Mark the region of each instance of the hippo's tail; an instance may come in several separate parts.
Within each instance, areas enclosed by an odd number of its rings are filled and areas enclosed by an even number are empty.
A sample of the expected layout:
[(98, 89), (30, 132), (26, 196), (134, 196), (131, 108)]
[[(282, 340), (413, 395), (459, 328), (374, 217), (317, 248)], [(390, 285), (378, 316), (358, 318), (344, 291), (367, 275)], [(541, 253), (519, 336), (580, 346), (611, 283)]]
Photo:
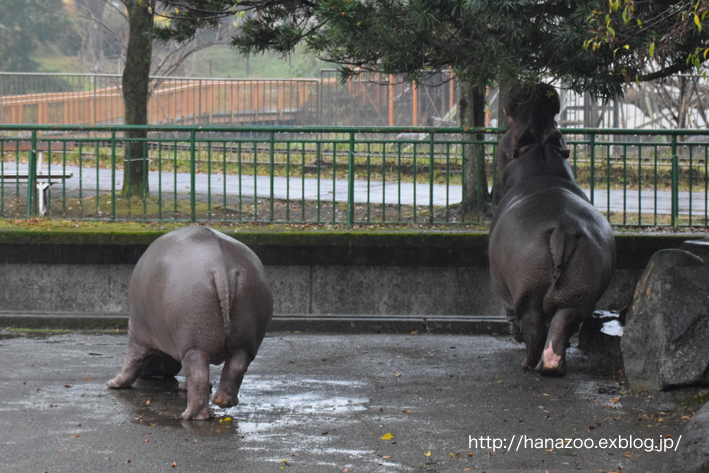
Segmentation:
[(550, 233), (549, 243), (551, 255), (553, 263), (553, 276), (554, 282), (553, 287), (558, 288), (559, 280), (563, 270), (570, 260), (576, 248), (578, 235), (575, 231), (570, 231), (563, 227), (557, 227)]
[(225, 331), (225, 336), (230, 333), (230, 322), (231, 303), (236, 291), (236, 271), (228, 272), (225, 268), (221, 267), (213, 273), (214, 282), (220, 306), (220, 311)]

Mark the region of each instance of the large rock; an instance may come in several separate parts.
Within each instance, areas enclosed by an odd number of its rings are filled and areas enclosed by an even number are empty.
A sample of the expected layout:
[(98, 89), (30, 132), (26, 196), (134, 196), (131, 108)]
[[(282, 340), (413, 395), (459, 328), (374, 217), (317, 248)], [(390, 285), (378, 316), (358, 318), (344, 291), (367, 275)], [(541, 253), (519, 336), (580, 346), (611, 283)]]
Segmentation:
[(688, 472), (695, 473), (709, 473), (709, 403), (707, 403), (695, 414), (685, 427), (680, 437), (675, 437), (673, 441), (680, 441), (679, 445), (676, 450), (671, 450), (663, 466), (662, 473)]
[(704, 238), (697, 240), (688, 240), (684, 242), (680, 245), (679, 249), (683, 250), (688, 251), (704, 259), (706, 264), (709, 254), (709, 238)]
[(705, 266), (702, 258), (683, 250), (663, 250), (654, 254), (637, 284), (632, 306), (628, 314), (621, 343), (625, 374), (630, 387), (636, 390), (660, 390), (687, 385), (706, 384), (709, 380), (709, 283), (709, 266)]

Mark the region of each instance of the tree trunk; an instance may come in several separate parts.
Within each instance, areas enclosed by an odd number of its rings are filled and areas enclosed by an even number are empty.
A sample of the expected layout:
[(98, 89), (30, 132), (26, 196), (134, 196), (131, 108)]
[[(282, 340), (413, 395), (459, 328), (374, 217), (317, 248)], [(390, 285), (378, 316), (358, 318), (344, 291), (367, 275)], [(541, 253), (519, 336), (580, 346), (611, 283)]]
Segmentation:
[[(130, 125), (148, 125), (148, 107), (150, 71), (152, 51), (152, 41), (149, 35), (149, 31), (153, 25), (153, 2), (148, 0), (123, 0), (128, 12), (129, 32), (125, 66), (122, 79), (125, 114), (125, 124)], [(147, 144), (143, 141), (125, 141), (124, 180), (121, 196), (138, 196), (144, 199), (148, 194), (148, 175)], [(126, 132), (126, 138), (146, 138), (148, 133), (144, 130), (131, 130)]]
[[(478, 218), (482, 215), (490, 214), (492, 198), (488, 188), (484, 145), (473, 143), (484, 139), (484, 134), (464, 134), (464, 151), (463, 174), (464, 183), (463, 188), (463, 199), (459, 211), (462, 217), (473, 214)], [(467, 128), (481, 128), (485, 126), (485, 88), (476, 86), (468, 82), (460, 80), (458, 84), (459, 90), (459, 108), (460, 126)]]

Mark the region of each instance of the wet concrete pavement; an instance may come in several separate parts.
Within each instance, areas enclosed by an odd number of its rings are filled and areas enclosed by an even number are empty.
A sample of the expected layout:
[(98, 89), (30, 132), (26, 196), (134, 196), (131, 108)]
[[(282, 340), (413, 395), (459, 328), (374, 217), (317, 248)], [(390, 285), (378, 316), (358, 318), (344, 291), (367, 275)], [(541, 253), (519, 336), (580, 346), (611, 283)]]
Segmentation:
[[(677, 439), (688, 413), (669, 404), (625, 393), (621, 375), (595, 373), (579, 350), (570, 348), (567, 377), (545, 378), (521, 370), (525, 349), (507, 336), (427, 335), (332, 335), (287, 333), (268, 335), (242, 386), (239, 407), (216, 411), (218, 418), (207, 422), (184, 421), (179, 417), (186, 405), (186, 395), (177, 390), (177, 381), (138, 381), (132, 390), (109, 391), (104, 384), (120, 370), (126, 344), (126, 333), (31, 333), (0, 330), (0, 472), (188, 471), (276, 472), (539, 471), (657, 471), (667, 453), (645, 451), (645, 446), (620, 448), (617, 439)], [(597, 445), (604, 438), (617, 442), (610, 448), (536, 448), (530, 439), (517, 450), (519, 437), (593, 441)], [(221, 369), (212, 366), (211, 379), (216, 384)], [(505, 447), (493, 445), (493, 439), (504, 439)], [(388, 433), (394, 438), (380, 439)]]

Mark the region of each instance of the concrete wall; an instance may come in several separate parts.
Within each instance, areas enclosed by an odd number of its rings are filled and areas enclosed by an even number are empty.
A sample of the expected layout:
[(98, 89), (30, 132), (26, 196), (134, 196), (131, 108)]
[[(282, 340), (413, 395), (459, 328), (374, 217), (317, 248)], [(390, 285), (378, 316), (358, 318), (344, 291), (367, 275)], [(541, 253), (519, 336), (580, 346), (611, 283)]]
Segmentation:
[[(416, 315), (502, 315), (501, 304), (491, 287), (488, 269), (486, 235), (458, 234), (452, 236), (390, 235), (325, 234), (320, 239), (309, 237), (306, 242), (299, 236), (281, 237), (239, 234), (235, 236), (253, 248), (265, 264), (275, 300), (274, 312), (281, 314)], [(51, 235), (41, 238), (2, 234), (0, 238), (0, 312), (128, 313), (127, 291), (134, 264), (147, 246), (159, 234), (114, 240), (88, 237), (80, 241), (57, 241)], [(618, 239), (618, 267), (610, 287), (598, 305), (598, 309), (620, 309), (631, 301), (636, 283), (649, 257), (659, 249), (679, 246), (686, 238), (636, 236)]]

